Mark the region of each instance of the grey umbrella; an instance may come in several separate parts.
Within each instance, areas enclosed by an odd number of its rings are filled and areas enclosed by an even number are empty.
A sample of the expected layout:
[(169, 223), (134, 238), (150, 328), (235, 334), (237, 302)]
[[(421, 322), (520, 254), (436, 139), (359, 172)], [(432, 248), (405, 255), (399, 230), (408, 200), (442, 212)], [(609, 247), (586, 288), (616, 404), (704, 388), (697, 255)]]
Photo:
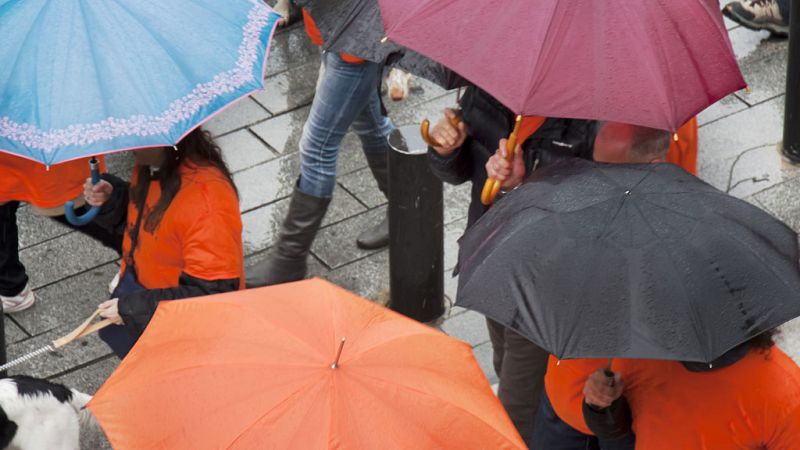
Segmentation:
[(414, 75), (427, 79), (447, 89), (466, 86), (468, 82), (442, 65), (418, 53), (389, 41), (384, 40), (384, 28), (377, 0), (295, 0), (296, 4), (306, 9), (313, 19), (323, 38), (325, 50), (346, 53), (374, 62), (391, 64)]

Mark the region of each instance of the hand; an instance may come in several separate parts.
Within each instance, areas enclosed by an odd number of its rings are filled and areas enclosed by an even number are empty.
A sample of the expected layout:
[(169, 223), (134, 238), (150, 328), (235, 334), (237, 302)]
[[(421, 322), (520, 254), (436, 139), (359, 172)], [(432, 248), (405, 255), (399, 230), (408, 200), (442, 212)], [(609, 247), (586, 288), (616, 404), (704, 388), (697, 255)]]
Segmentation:
[(501, 139), (497, 151), (487, 162), (485, 167), (488, 177), (492, 178), (501, 182), (501, 188), (505, 190), (513, 188), (521, 184), (525, 176), (525, 167), (520, 144), (516, 147), (512, 161), (506, 161), (506, 139)]
[(612, 387), (612, 379), (604, 374), (604, 369), (599, 369), (589, 376), (584, 387), (584, 391), (585, 401), (591, 405), (600, 408), (607, 408), (617, 399), (622, 396), (624, 389), (624, 382), (619, 372), (615, 373)]
[(101, 310), (99, 315), (104, 318), (109, 319), (116, 325), (124, 325), (123, 320), (119, 314), (118, 309), (118, 299), (112, 299), (102, 303), (98, 306)]
[(84, 197), (87, 203), (92, 206), (102, 206), (110, 197), (113, 191), (113, 186), (108, 182), (104, 180), (100, 180), (97, 184), (93, 185), (90, 177), (87, 179), (84, 185)]
[(454, 127), (450, 121), (456, 118), (455, 111), (449, 108), (445, 108), (444, 113), (445, 117), (440, 120), (433, 128), (430, 133), (430, 137), (437, 141), (441, 146), (433, 148), (438, 154), (445, 157), (451, 154), (464, 143), (467, 135), (466, 125), (462, 120), (458, 125), (458, 127)]

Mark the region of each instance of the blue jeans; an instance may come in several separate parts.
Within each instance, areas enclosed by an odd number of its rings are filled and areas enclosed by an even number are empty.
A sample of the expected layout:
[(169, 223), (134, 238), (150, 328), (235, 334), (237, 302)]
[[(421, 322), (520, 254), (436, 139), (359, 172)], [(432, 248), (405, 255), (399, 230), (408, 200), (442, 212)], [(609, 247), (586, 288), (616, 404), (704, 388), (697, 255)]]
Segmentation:
[(379, 85), (382, 73), (382, 65), (368, 61), (358, 64), (345, 62), (338, 53), (324, 52), (322, 56), (324, 69), (313, 100), (309, 116), (304, 126), (299, 146), (301, 158), (299, 190), (308, 195), (326, 198), (332, 196), (336, 180), (336, 164), (341, 143), (350, 126), (360, 139), (365, 153), (383, 153), (389, 150), (387, 137), (394, 128), (389, 118), (383, 115), (379, 93)]
[(625, 438), (613, 440), (601, 440), (594, 436), (584, 434), (576, 430), (561, 420), (554, 410), (546, 392), (542, 392), (540, 404), (537, 414), (533, 438), (529, 445), (531, 450), (635, 450), (635, 436), (631, 435)]

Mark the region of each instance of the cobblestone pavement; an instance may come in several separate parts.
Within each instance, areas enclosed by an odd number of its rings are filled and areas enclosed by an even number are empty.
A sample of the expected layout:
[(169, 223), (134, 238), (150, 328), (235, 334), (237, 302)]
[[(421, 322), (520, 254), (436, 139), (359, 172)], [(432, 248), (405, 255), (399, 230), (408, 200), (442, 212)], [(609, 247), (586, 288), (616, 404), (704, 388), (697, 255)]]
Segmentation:
[[(297, 23), (275, 34), (266, 81), (267, 90), (245, 99), (209, 122), (206, 128), (217, 137), (240, 191), (247, 265), (258, 261), (273, 242), (298, 170), (297, 144), (313, 96), (320, 56)], [(700, 176), (715, 186), (762, 207), (796, 229), (800, 228), (800, 203), (792, 199), (800, 192), (800, 171), (782, 162), (778, 148), (782, 137), (787, 41), (770, 39), (766, 32), (753, 32), (726, 21), (750, 91), (731, 95), (700, 114)], [(108, 296), (107, 285), (118, 268), (115, 254), (87, 238), (48, 219), (33, 216), (25, 206), (20, 213), (22, 256), (38, 299), (34, 308), (5, 318), (9, 359), (31, 351), (64, 334), (85, 318)], [(378, 191), (354, 134), (346, 136), (338, 164), (338, 182), (332, 205), (312, 250), (311, 275), (323, 277), (373, 300), (388, 287), (388, 251), (364, 251), (355, 246), (355, 236), (366, 226), (377, 222), (385, 212), (386, 200)], [(90, 393), (95, 391), (120, 362), (97, 337), (89, 337), (53, 355), (41, 357), (15, 369), (14, 373), (48, 377)], [(398, 103), (386, 102), (395, 125), (416, 124), (425, 117), (436, 118), (443, 107), (454, 105), (456, 95), (417, 78), (409, 99)], [(452, 307), (441, 327), (445, 332), (470, 343), (490, 382), (497, 382), (491, 366), (491, 349), (482, 315)], [(456, 281), (448, 276), (456, 262), (457, 240), (465, 227), (468, 187), (445, 187), (445, 239), (446, 293), (454, 297)], [(800, 321), (784, 327), (781, 344), (796, 360), (800, 355)], [(129, 154), (109, 156), (109, 171), (129, 177), (132, 161)], [(86, 435), (83, 446), (88, 449), (109, 448), (101, 431)]]

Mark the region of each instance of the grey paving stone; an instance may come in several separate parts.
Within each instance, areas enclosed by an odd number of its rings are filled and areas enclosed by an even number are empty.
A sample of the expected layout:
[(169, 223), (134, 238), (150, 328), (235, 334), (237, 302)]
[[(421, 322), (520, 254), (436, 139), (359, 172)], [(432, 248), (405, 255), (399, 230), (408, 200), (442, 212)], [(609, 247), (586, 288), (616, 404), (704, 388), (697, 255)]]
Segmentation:
[(410, 90), (408, 96), (403, 101), (393, 101), (388, 95), (388, 88), (386, 85), (386, 80), (384, 80), (383, 89), (384, 93), (383, 100), (390, 117), (394, 117), (398, 114), (402, 114), (417, 107), (421, 104), (428, 102), (431, 99), (441, 97), (449, 92), (434, 83), (419, 77), (412, 76), (410, 83)]
[(366, 168), (338, 177), (338, 183), (357, 198), (361, 202), (369, 208), (373, 208), (387, 203), (386, 196), (378, 189), (378, 185), (369, 168)]
[(447, 224), (444, 229), (445, 234), (444, 239), (444, 266), (447, 271), (451, 271), (456, 266), (458, 259), (458, 239), (463, 235), (466, 225), (466, 217)]
[(290, 26), (289, 29), (278, 31), (275, 35), (272, 41), (267, 64), (267, 77), (283, 71), (303, 65), (310, 62), (315, 62), (319, 65), (320, 55), (319, 47), (311, 43), (303, 28), (302, 23), (296, 25)]
[[(44, 354), (9, 369), (9, 374), (23, 374), (37, 377), (46, 378), (65, 372), (77, 366), (91, 362), (111, 354), (111, 349), (94, 334), (63, 347), (56, 352)], [(63, 325), (44, 334), (16, 343), (8, 345), (7, 350), (8, 359), (11, 360), (43, 347), (73, 330), (81, 322), (76, 322)]]
[(443, 190), (443, 196), (445, 208), (444, 215), (444, 222), (447, 224), (456, 220), (467, 217), (469, 204), (471, 200), (471, 183), (466, 183), (456, 186), (445, 183)]
[(23, 249), (50, 239), (65, 235), (72, 230), (68, 227), (61, 224), (50, 218), (36, 215), (31, 208), (27, 206), (23, 206), (18, 209), (17, 214), (17, 220), (19, 236), (19, 248)]
[(748, 150), (734, 157), (701, 166), (699, 170), (699, 176), (717, 188), (740, 198), (746, 197), (764, 190), (800, 175), (800, 169), (783, 161), (780, 154), (779, 146), (769, 145)]
[[(270, 247), (277, 236), (278, 232), (289, 205), (289, 197), (260, 208), (245, 213), (242, 217), (243, 225), (243, 243), (246, 256)], [(323, 227), (360, 213), (366, 210), (355, 198), (341, 189), (336, 189), (327, 213), (322, 223)]]
[(215, 139), (220, 148), (224, 159), (230, 171), (234, 173), (257, 165), (266, 162), (275, 158), (276, 154), (271, 150), (260, 140), (246, 128)]
[(699, 143), (698, 166), (712, 165), (716, 161), (736, 156), (744, 150), (761, 146), (777, 144), (782, 139), (783, 125), (784, 97), (782, 96), (742, 111), (704, 126), (698, 136)]
[(380, 207), (355, 216), (321, 230), (317, 236), (312, 247), (312, 252), (330, 268), (335, 269), (374, 253), (380, 250), (362, 250), (356, 244), (356, 239), (361, 232), (369, 227), (378, 224), (385, 216), (387, 207)]
[(491, 342), (485, 342), (473, 348), (473, 354), (481, 367), (489, 382), (492, 386), (500, 381), (494, 370), (493, 363), (493, 352)]
[(731, 94), (710, 106), (703, 111), (698, 116), (698, 124), (701, 128), (704, 125), (735, 113), (747, 108), (748, 104), (741, 100), (735, 95)]
[(108, 172), (126, 180), (130, 180), (134, 164), (134, 153), (131, 151), (124, 151), (106, 155), (106, 168)]
[(758, 48), (767, 43), (770, 37), (770, 33), (766, 31), (756, 31), (750, 30), (744, 27), (739, 27), (732, 30), (728, 33), (731, 41), (734, 52), (738, 60), (746, 60), (760, 54), (765, 51)]
[(380, 293), (389, 288), (388, 251), (381, 251), (356, 262), (328, 272), (327, 279), (332, 282), (370, 300), (375, 300)]
[(118, 256), (115, 252), (102, 246), (87, 236), (76, 232), (72, 232), (41, 244), (26, 248), (20, 252), (20, 259), (26, 267), (32, 287), (37, 288), (66, 278), (89, 269), (117, 260)]
[(308, 116), (310, 108), (302, 108), (288, 113), (282, 114), (252, 127), (251, 130), (272, 148), (277, 151), (284, 154), (292, 153), (298, 151), (298, 145), (302, 132), (303, 127)]
[(421, 123), (426, 118), (430, 120), (432, 124), (436, 123), (442, 116), (443, 109), (447, 107), (452, 108), (456, 108), (456, 92), (449, 92), (439, 97), (434, 98), (426, 102), (401, 109), (390, 116), (394, 124), (398, 126)]
[(474, 311), (467, 311), (466, 313), (459, 314), (444, 321), (442, 329), (449, 335), (467, 342), (474, 347), (489, 341), (489, 335), (484, 316)]
[(14, 314), (14, 319), (28, 332), (33, 335), (37, 335), (55, 328), (64, 323), (80, 323), (95, 311), (98, 304), (109, 298), (108, 284), (117, 272), (119, 268), (115, 263), (109, 263), (51, 285), (35, 291), (36, 299), (34, 306), (24, 311)]
[(290, 194), (295, 184), (299, 171), (299, 162), (296, 155), (287, 155), (239, 172), (233, 175), (233, 179), (239, 191), (240, 201), (240, 210), (244, 212), (272, 202)]
[(272, 115), (251, 98), (247, 97), (242, 99), (225, 110), (219, 113), (205, 124), (204, 128), (216, 137), (267, 119)]
[(800, 204), (797, 200), (800, 189), (800, 179), (795, 178), (788, 181), (756, 194), (754, 198), (771, 213), (791, 227), (796, 231), (800, 231)]
[(275, 116), (292, 109), (310, 104), (314, 96), (317, 78), (318, 61), (313, 61), (307, 64), (265, 78), (265, 90), (252, 94), (253, 99)]
[(6, 345), (24, 340), (29, 338), (30, 336), (26, 333), (11, 319), (6, 314), (3, 319), (4, 320), (5, 340)]
[(754, 63), (743, 66), (742, 69), (743, 74), (750, 88), (750, 92), (744, 91), (740, 91), (735, 94), (749, 105), (753, 105), (775, 97), (785, 92), (787, 55), (784, 53), (774, 53)]
[(779, 327), (780, 332), (776, 337), (776, 344), (785, 352), (792, 357), (796, 364), (800, 364), (800, 318), (797, 318)]

